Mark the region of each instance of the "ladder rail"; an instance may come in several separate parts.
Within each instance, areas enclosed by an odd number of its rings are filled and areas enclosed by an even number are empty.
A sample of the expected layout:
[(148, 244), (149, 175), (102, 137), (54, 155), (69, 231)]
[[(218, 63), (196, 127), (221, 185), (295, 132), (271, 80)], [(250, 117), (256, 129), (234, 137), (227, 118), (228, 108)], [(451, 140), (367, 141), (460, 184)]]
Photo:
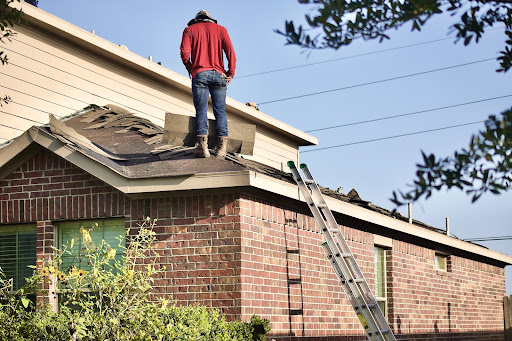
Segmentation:
[(339, 278), (340, 282), (366, 333), (369, 340), (384, 341), (392, 341), (396, 340), (375, 298), (344, 237), (317, 184), (305, 163), (300, 165), (304, 178), (300, 173), (292, 160), (288, 163), (298, 187), (318, 224), (326, 242), (322, 246), (334, 271)]
[(360, 280), (359, 284), (360, 287), (356, 285), (352, 290), (359, 292), (358, 296), (362, 298), (365, 304), (360, 304), (359, 309), (367, 309), (362, 312), (369, 310), (371, 305), (373, 309), (379, 310), (379, 313), (371, 317), (375, 317), (375, 322), (379, 331), (383, 328), (388, 330), (389, 326), (368, 285), (366, 280), (353, 255), (343, 235), (339, 229), (338, 225), (332, 213), (328, 207), (322, 194), (308, 167), (302, 163), (301, 168), (306, 178), (306, 180), (310, 185), (311, 191), (319, 203), (320, 204), (316, 206), (321, 208), (323, 214), (330, 226), (331, 230), (337, 230), (336, 237), (338, 241), (337, 245), (341, 247), (342, 254), (348, 254), (348, 257), (344, 257), (341, 259), (351, 263), (347, 268), (352, 271), (352, 278), (356, 278)]

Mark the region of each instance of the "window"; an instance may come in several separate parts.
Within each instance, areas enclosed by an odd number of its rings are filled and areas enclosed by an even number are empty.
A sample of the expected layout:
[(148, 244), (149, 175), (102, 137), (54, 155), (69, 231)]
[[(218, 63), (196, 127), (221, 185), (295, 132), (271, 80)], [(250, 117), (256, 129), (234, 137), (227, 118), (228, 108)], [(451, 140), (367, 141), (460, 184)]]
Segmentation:
[(33, 273), (33, 269), (27, 266), (36, 266), (37, 227), (34, 225), (19, 225), (15, 226), (5, 226), (0, 228), (0, 265), (7, 279), (13, 278), (13, 289), (17, 290), (24, 286), (26, 282), (26, 278), (30, 277)]
[(387, 305), (386, 270), (386, 250), (381, 247), (375, 246), (375, 294), (377, 302), (381, 310), (386, 317), (387, 315)]
[[(84, 240), (84, 235), (90, 236), (91, 240), (95, 247), (100, 247), (103, 241), (115, 250), (119, 245), (124, 246), (126, 229), (124, 219), (107, 219), (103, 220), (89, 220), (66, 222), (58, 223), (58, 248), (62, 249), (66, 248), (71, 253), (64, 253), (61, 258), (60, 271), (65, 273), (74, 267), (78, 270), (91, 271), (92, 265), (88, 263), (88, 257), (83, 257), (86, 244)], [(73, 309), (78, 309), (78, 307), (68, 300), (68, 289), (61, 286), (57, 290), (59, 304), (64, 304)], [(115, 256), (115, 260), (122, 260), (124, 257), (124, 252), (118, 251)], [(92, 297), (98, 294), (87, 289), (82, 289)], [(82, 229), (87, 230), (87, 234), (82, 233)], [(107, 250), (97, 250), (101, 252), (107, 252)]]
[[(113, 248), (117, 248), (120, 242), (119, 237), (123, 238), (122, 243), (124, 247), (125, 229), (125, 223), (124, 219), (110, 219), (108, 220), (95, 220), (64, 222), (58, 224), (58, 247), (62, 248), (67, 245), (71, 254), (64, 253), (62, 257), (61, 271), (65, 272), (74, 267), (78, 270), (82, 269), (86, 271), (90, 270), (91, 266), (86, 258), (81, 256), (85, 245), (81, 228), (88, 230), (93, 243), (97, 246), (101, 246), (102, 239)], [(124, 255), (118, 252), (115, 259), (121, 259)], [(73, 248), (69, 249), (70, 244), (73, 244)]]
[(436, 270), (448, 271), (447, 263), (447, 260), (448, 256), (440, 253), (436, 253), (435, 256), (435, 266)]

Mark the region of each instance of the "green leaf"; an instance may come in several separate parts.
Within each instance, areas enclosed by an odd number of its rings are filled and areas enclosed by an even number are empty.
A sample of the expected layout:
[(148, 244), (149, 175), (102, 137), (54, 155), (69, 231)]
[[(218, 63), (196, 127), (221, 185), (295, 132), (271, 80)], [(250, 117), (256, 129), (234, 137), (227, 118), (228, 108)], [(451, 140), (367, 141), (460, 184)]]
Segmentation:
[(30, 300), (29, 299), (25, 297), (21, 297), (21, 301), (23, 306), (25, 307), (23, 308), (27, 308), (29, 306), (30, 302)]

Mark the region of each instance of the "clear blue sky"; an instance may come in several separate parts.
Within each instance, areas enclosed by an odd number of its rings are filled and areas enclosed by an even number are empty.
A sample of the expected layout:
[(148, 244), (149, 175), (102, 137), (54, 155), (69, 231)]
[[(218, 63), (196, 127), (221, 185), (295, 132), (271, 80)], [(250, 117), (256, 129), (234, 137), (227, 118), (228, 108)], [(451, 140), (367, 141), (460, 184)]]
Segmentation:
[[(312, 8), (300, 4), (295, 0), (222, 1), (114, 0), (40, 0), (40, 8), (61, 18), (117, 44), (125, 45), (133, 52), (145, 57), (150, 56), (172, 70), (187, 75), (179, 57), (179, 46), (183, 29), (199, 10), (206, 9), (229, 31), (238, 59), (236, 75), (228, 90), (228, 96), (245, 103), (251, 101), (259, 103), (382, 80), (496, 57), (506, 38), (501, 30), (489, 31), (478, 45), (465, 46), (450, 39), (399, 49), (395, 48), (448, 37), (449, 17), (435, 18), (420, 32), (410, 32), (409, 26), (391, 33), (391, 40), (381, 43), (360, 41), (336, 51), (304, 51), (296, 47), (284, 45), (284, 38), (274, 33), (273, 29), (283, 29), (286, 18), (303, 23), (305, 13)], [(447, 106), (512, 94), (512, 71), (506, 74), (496, 73), (497, 61), (488, 61), (442, 71), (313, 96), (260, 105), (263, 112), (304, 131)], [(370, 143), (359, 144), (301, 154), (301, 161), (308, 164), (319, 184), (334, 189), (342, 186), (344, 194), (354, 187), (362, 198), (382, 207), (393, 209), (389, 199), (393, 190), (406, 188), (415, 175), (415, 164), (421, 160), (421, 150), (441, 156), (451, 155), (455, 150), (467, 146), (470, 136), (482, 128), (480, 124)], [(469, 197), (459, 191), (434, 194), (430, 199), (413, 205), (413, 218), (443, 229), (448, 216), (451, 232), (461, 239), (512, 235), (512, 193), (496, 196), (489, 194), (472, 205)], [(484, 120), (491, 114), (497, 114), (512, 106), (512, 96), (507, 98), (409, 116), (401, 118), (310, 133), (319, 138), (319, 146), (300, 149), (302, 153), (313, 149), (409, 133)], [(494, 250), (512, 255), (512, 240), (479, 243)], [(256, 73), (353, 56), (366, 55), (289, 70), (248, 77), (241, 77)], [(512, 294), (512, 270), (507, 266), (507, 294)]]

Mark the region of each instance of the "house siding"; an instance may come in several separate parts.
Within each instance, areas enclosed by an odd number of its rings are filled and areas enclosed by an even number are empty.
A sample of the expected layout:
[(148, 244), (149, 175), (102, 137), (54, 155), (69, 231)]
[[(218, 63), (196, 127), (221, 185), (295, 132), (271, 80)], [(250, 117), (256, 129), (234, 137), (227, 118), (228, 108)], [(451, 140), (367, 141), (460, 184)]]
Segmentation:
[[(83, 47), (74, 42), (63, 39), (57, 34), (50, 33), (35, 26), (16, 25), (13, 30), (17, 36), (6, 47), (10, 63), (1, 69), (9, 86), (5, 93), (14, 101), (2, 108), (9, 117), (10, 125), (23, 131), (29, 128), (36, 122), (48, 123), (48, 114), (52, 114), (59, 118), (73, 114), (92, 104), (103, 106), (110, 104), (124, 108), (138, 116), (148, 119), (163, 127), (166, 112), (188, 116), (195, 116), (191, 88), (184, 89), (172, 84), (173, 80), (164, 76), (145, 71), (143, 67), (156, 67), (161, 72), (176, 78), (186, 78), (118, 46), (109, 42), (109, 49), (136, 59), (138, 64), (134, 64), (126, 60), (113, 60), (114, 56), (108, 57), (108, 53), (99, 54), (97, 49)], [(249, 158), (278, 169), (287, 169), (286, 163), (290, 160), (298, 161), (299, 149), (297, 140), (293, 138), (284, 138), (274, 130), (258, 127), (254, 147), (254, 154)], [(227, 105), (227, 117), (229, 121), (255, 124), (242, 113)], [(0, 127), (1, 136), (11, 139), (20, 134), (19, 130)], [(90, 37), (105, 44), (104, 40), (89, 33)], [(209, 118), (214, 119), (213, 111), (209, 108)]]
[[(305, 205), (291, 200), (281, 200), (269, 194), (239, 192), (197, 195), (191, 193), (150, 199), (132, 199), (77, 167), (49, 151), (43, 149), (0, 182), (0, 225), (37, 222), (37, 255), (39, 264), (52, 253), (59, 221), (124, 217), (131, 234), (136, 232), (139, 225), (147, 217), (156, 218), (158, 264), (166, 269), (155, 280), (154, 298), (170, 295), (179, 304), (199, 303), (220, 308), (231, 319), (240, 318), (246, 320), (254, 313), (271, 320), (272, 331), (269, 340), (366, 340), (365, 336), (320, 246), (324, 239)], [(396, 239), (387, 252), (387, 292), (390, 323), (399, 340), (503, 340), (503, 320), (502, 299), (505, 294), (504, 268), (453, 255), (449, 257), (448, 271), (442, 272), (434, 268), (435, 250)], [(374, 289), (374, 236), (353, 226), (341, 226), (342, 231), (372, 289)], [(54, 303), (53, 298), (40, 295), (39, 300)], [(53, 288), (43, 288), (51, 292)]]

